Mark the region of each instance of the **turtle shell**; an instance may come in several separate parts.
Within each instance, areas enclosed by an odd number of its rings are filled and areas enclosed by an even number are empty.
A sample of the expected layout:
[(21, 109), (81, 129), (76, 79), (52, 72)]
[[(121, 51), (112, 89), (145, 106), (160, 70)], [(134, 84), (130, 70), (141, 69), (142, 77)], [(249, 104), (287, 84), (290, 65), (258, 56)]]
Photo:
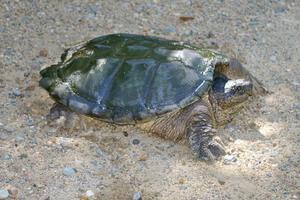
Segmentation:
[(146, 120), (173, 110), (185, 107), (196, 101), (210, 88), (213, 78), (214, 67), (217, 62), (223, 62), (228, 60), (225, 57), (213, 51), (199, 48), (180, 42), (154, 37), (129, 34), (111, 34), (113, 35), (100, 36), (85, 43), (66, 50), (59, 63), (46, 68), (40, 72), (41, 76), (40, 85), (47, 90), (54, 99), (75, 111), (99, 118), (106, 121), (124, 124), (131, 124), (142, 120)]

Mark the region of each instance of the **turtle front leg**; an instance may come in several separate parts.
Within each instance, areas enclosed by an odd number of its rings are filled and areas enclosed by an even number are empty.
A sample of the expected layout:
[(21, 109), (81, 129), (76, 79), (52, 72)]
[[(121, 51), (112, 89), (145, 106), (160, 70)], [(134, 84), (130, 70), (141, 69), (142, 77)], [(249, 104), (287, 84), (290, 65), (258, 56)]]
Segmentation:
[(202, 99), (182, 109), (177, 110), (173, 112), (168, 113), (163, 116), (156, 119), (154, 121), (145, 123), (139, 126), (140, 128), (158, 135), (164, 138), (171, 139), (175, 141), (179, 141), (183, 139), (187, 139), (188, 140), (192, 150), (197, 156), (200, 160), (214, 160), (226, 153), (223, 147), (222, 143), (215, 135), (215, 130), (213, 129), (212, 116), (210, 104), (207, 98)]
[(212, 122), (211, 115), (208, 110), (204, 105), (200, 105), (198, 112), (191, 117), (187, 128), (187, 135), (189, 143), (193, 152), (196, 154), (199, 159), (209, 161), (218, 159), (221, 156), (226, 154), (222, 143), (220, 139), (215, 136), (216, 130), (212, 126)]

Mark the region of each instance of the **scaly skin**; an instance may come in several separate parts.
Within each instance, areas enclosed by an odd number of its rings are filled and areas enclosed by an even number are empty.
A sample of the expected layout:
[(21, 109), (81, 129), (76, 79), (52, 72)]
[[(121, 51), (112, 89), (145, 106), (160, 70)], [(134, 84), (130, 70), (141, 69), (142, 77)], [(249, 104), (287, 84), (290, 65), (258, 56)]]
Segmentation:
[(189, 142), (191, 148), (193, 152), (199, 159), (204, 160), (214, 160), (225, 154), (225, 151), (223, 147), (221, 142), (218, 142), (215, 138), (214, 119), (210, 104), (208, 100), (208, 96), (204, 95), (202, 99), (183, 109), (178, 110), (165, 115), (151, 122), (140, 124), (139, 127), (167, 139), (171, 139), (175, 141), (180, 141), (184, 139)]
[(221, 143), (219, 143), (214, 139), (216, 131), (213, 126), (212, 114), (207, 103), (205, 101), (197, 102), (194, 108), (197, 112), (193, 115), (191, 117), (187, 126), (187, 135), (190, 146), (192, 150), (197, 156), (199, 159), (208, 161), (209, 160), (214, 160), (225, 154), (225, 151)]

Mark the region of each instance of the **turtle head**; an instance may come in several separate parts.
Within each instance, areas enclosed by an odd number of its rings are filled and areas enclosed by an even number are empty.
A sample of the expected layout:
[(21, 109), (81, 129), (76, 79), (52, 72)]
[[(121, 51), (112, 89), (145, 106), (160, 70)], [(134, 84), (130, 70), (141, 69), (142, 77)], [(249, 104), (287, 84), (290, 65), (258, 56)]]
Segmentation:
[[(222, 62), (216, 64), (214, 74), (214, 78), (211, 91), (209, 97), (211, 103), (215, 109), (217, 113), (215, 113), (216, 118), (217, 122), (222, 124), (222, 121), (226, 122), (231, 120), (232, 114), (238, 111), (250, 97), (259, 93), (265, 93), (266, 91), (260, 83), (242, 66), (240, 62), (235, 59), (230, 59), (230, 61), (222, 63)], [(219, 115), (221, 110), (223, 116)], [(227, 119), (222, 119), (225, 115)]]

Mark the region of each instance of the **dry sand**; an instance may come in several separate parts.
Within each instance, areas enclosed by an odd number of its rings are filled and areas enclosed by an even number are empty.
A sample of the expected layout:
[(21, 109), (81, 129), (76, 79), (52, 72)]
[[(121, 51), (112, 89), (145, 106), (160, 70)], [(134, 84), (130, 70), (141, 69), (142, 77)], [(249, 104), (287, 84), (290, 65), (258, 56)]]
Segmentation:
[[(113, 1), (5, 0), (1, 0), (0, 9), (0, 189), (9, 190), (11, 199), (67, 200), (72, 199), (132, 199), (134, 192), (141, 192), (143, 199), (188, 199), (300, 199), (300, 22), (300, 0), (265, 0), (261, 1), (249, 0), (224, 0), (202, 1), (193, 0)], [(226, 143), (227, 153), (237, 160), (233, 162), (219, 161), (212, 165), (196, 160), (186, 145), (178, 144), (148, 135), (133, 127), (116, 127), (83, 117), (72, 129), (64, 127), (64, 118), (57, 122), (47, 123), (46, 117), (53, 103), (46, 92), (38, 87), (39, 71), (42, 67), (55, 63), (59, 58), (64, 48), (97, 36), (117, 32), (123, 32), (154, 35), (212, 47), (228, 55), (238, 58), (250, 72), (260, 80), (272, 93), (251, 102), (229, 125), (219, 128), (219, 133)], [(195, 18), (187, 21), (180, 20), (180, 16), (191, 16)], [(71, 115), (70, 118), (79, 119), (77, 115)]]

